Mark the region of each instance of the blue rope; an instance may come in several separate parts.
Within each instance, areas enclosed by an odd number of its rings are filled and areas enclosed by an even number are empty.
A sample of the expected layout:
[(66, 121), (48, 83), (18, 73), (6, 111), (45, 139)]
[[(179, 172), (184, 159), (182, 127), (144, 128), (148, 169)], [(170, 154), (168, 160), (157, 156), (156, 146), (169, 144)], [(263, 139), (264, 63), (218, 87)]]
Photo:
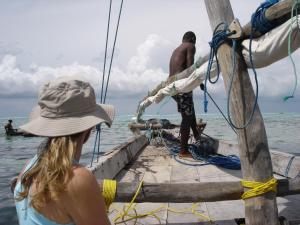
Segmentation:
[[(221, 114), (226, 121), (234, 132), (237, 134), (237, 133), (236, 131), (232, 125), (226, 117), (223, 112), (213, 98), (209, 93), (207, 90), (207, 94), (210, 99), (214, 104)], [(201, 88), (199, 89), (204, 90), (204, 86), (201, 82), (200, 87)]]
[[(209, 56), (208, 63), (204, 85), (204, 112), (207, 113), (208, 102), (207, 97), (207, 81), (208, 81), (213, 84), (215, 84), (218, 80), (220, 75), (220, 71), (217, 54), (218, 48), (227, 40), (227, 36), (231, 34), (228, 33), (228, 25), (225, 23), (219, 23), (214, 30), (213, 35), (211, 42), (209, 42), (210, 48), (210, 52)], [(217, 76), (215, 80), (213, 81), (210, 74), (212, 66), (214, 59), (215, 59), (217, 66)]]
[(230, 111), (230, 107), (231, 91), (232, 89), (235, 72), (236, 60), (235, 49), (236, 51), (236, 41), (234, 40), (232, 41), (233, 45), (232, 50), (231, 56), (232, 54), (232, 69), (228, 91), (227, 104), (227, 113), (228, 119), (232, 127), (233, 127), (236, 129), (243, 129), (247, 127), (252, 121), (257, 104), (258, 98), (258, 83), (256, 70), (254, 68), (253, 64), (251, 46), (252, 48), (252, 40), (250, 40), (250, 48), (249, 46), (250, 52), (250, 62), (254, 73), (256, 90), (255, 97), (255, 101), (251, 111), (249, 119), (241, 126), (238, 126), (232, 121)]
[(96, 149), (97, 141), (100, 135), (98, 129), (97, 129), (95, 137), (94, 147), (93, 151), (92, 158), (90, 166), (92, 166), (92, 164), (94, 160), (94, 156), (96, 152)]
[(169, 148), (170, 153), (174, 158), (176, 161), (182, 164), (192, 166), (214, 165), (228, 169), (236, 170), (240, 170), (241, 169), (241, 165), (240, 160), (236, 155), (232, 155), (224, 156), (216, 155), (205, 157), (199, 153), (197, 146), (193, 145), (189, 145), (189, 149), (188, 149), (191, 154), (193, 158), (193, 159), (198, 160), (204, 161), (204, 163), (200, 164), (187, 163), (178, 159), (177, 156), (180, 151), (180, 147), (176, 146)]
[(235, 71), (236, 59), (235, 52), (234, 54), (236, 47), (236, 41), (232, 40), (233, 45), (232, 50), (232, 66), (232, 73), (229, 86), (228, 93), (227, 103), (227, 107), (228, 121), (229, 119), (231, 125), (236, 129), (243, 129), (247, 127), (252, 121), (256, 107), (257, 107), (258, 95), (258, 89), (259, 91), (258, 84), (257, 73), (254, 67), (253, 59), (252, 54), (252, 45), (253, 35), (255, 31), (259, 31), (261, 33), (265, 33), (276, 27), (277, 24), (273, 22), (269, 22), (265, 17), (265, 13), (266, 9), (278, 2), (278, 0), (267, 0), (267, 1), (261, 4), (256, 10), (251, 19), (251, 32), (249, 44), (249, 51), (250, 61), (251, 67), (253, 71), (255, 80), (255, 101), (252, 110), (248, 119), (243, 125), (238, 127), (236, 124), (234, 124), (231, 118), (230, 111), (230, 101), (231, 91), (233, 83)]
[(284, 176), (287, 177), (288, 177), (288, 176), (290, 169), (291, 166), (293, 161), (296, 156), (295, 155), (291, 157), (286, 168)]
[[(251, 21), (251, 32), (249, 46), (250, 61), (252, 70), (254, 74), (256, 91), (255, 92), (255, 101), (252, 110), (248, 119), (242, 126), (238, 126), (234, 124), (231, 118), (230, 111), (230, 106), (231, 92), (235, 73), (236, 59), (235, 51), (237, 46), (236, 40), (232, 39), (232, 69), (228, 91), (227, 104), (227, 115), (230, 126), (236, 129), (243, 129), (247, 127), (252, 121), (257, 104), (258, 98), (258, 86), (257, 73), (254, 67), (252, 53), (252, 45), (253, 35), (255, 31), (259, 31), (261, 33), (265, 33), (277, 26), (277, 23), (268, 21), (265, 17), (265, 13), (266, 9), (278, 2), (278, 0), (268, 0), (260, 5), (252, 16)], [(205, 82), (204, 103), (204, 111), (207, 112), (207, 108), (206, 85), (209, 74), (210, 76), (210, 72), (212, 61), (211, 56), (209, 60), (210, 60), (208, 68)], [(228, 33), (226, 36), (227, 27), (225, 26), (221, 33), (222, 38), (227, 39)], [(219, 77), (219, 64), (216, 56), (217, 70), (218, 68), (217, 75), (217, 80)], [(216, 44), (216, 49), (221, 45)], [(222, 43), (226, 40), (223, 40), (218, 43)], [(217, 55), (217, 50), (213, 54)], [(219, 38), (217, 35), (217, 42)], [(216, 29), (220, 26), (218, 25)], [(210, 47), (213, 49), (213, 46)], [(214, 34), (213, 39), (214, 41)], [(220, 23), (223, 24), (225, 23)]]
[[(262, 34), (264, 34), (276, 27), (278, 25), (276, 22), (267, 20), (265, 16), (265, 11), (270, 7), (275, 4), (279, 2), (279, 0), (268, 0), (264, 2), (256, 9), (256, 10), (254, 14), (252, 14), (251, 21), (251, 26), (253, 31), (257, 31), (261, 33)], [(251, 34), (252, 36), (252, 31)]]

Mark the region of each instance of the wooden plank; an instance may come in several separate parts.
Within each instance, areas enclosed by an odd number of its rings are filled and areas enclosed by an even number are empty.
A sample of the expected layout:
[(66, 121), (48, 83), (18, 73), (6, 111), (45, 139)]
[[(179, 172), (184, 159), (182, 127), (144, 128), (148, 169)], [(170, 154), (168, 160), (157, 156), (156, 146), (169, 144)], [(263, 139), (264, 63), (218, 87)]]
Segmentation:
[(210, 202), (206, 203), (208, 212), (211, 217), (216, 221), (221, 220), (231, 220), (235, 218), (243, 218), (245, 217), (244, 206), (244, 202), (240, 200), (236, 200), (238, 201), (230, 201), (214, 202)]
[[(293, 154), (273, 150), (270, 151), (272, 161), (273, 171), (275, 173), (284, 176), (292, 178), (296, 177), (300, 172), (300, 157)], [(218, 153), (224, 155), (229, 155), (234, 154), (238, 155), (238, 146), (234, 144), (230, 144), (223, 141), (219, 141), (217, 152)]]
[(197, 224), (201, 224), (209, 221), (209, 218), (206, 206), (206, 204), (202, 202), (203, 203), (197, 203), (196, 207), (195, 208), (196, 212), (204, 216), (196, 215), (196, 214), (192, 212), (192, 208), (190, 208), (194, 205), (190, 203), (169, 203), (169, 207), (168, 214), (167, 223), (170, 224), (193, 224), (193, 223)]
[(189, 166), (177, 163), (172, 165), (171, 178), (171, 183), (196, 183), (200, 181), (198, 173), (197, 168), (193, 166)]
[(293, 178), (294, 177), (298, 176), (300, 173), (300, 157), (292, 154), (276, 151), (271, 151), (272, 165), (273, 163), (274, 172), (284, 176)]
[[(150, 180), (153, 183), (147, 183), (147, 181), (143, 182), (142, 191), (135, 201), (140, 202), (172, 202), (176, 203), (201, 202), (221, 201), (228, 200), (236, 200), (240, 199), (244, 191), (240, 181), (209, 182), (185, 183), (186, 182), (178, 183), (168, 183), (168, 175), (170, 171), (168, 167), (157, 167), (151, 169), (152, 171), (147, 173), (150, 175), (146, 177), (147, 172), (146, 171), (144, 180)], [(284, 179), (278, 180), (277, 192), (277, 196), (293, 195), (300, 194), (300, 177), (292, 179)], [(135, 182), (131, 182), (129, 183), (118, 183), (116, 198), (116, 201), (123, 202), (130, 201), (137, 188), (139, 183)], [(162, 168), (165, 170), (158, 176), (157, 171)]]
[(213, 165), (205, 165), (207, 166), (203, 166), (197, 167), (198, 173), (200, 178), (200, 182), (211, 182), (230, 181), (239, 181), (242, 177), (241, 171), (239, 170), (231, 170), (217, 167)]
[(119, 172), (119, 171), (123, 169), (125, 165), (129, 163), (141, 149), (143, 149), (148, 142), (148, 140), (144, 135), (140, 135), (140, 136), (133, 138), (126, 142), (118, 146), (108, 153), (100, 157), (98, 162), (94, 162), (92, 166), (93, 167), (87, 166), (87, 169), (91, 170), (98, 180), (99, 179), (111, 179), (115, 177)]
[[(252, 122), (246, 128), (237, 130), (239, 147), (239, 154), (241, 161), (243, 176), (244, 179), (262, 182), (266, 182), (273, 177), (272, 163), (269, 151), (266, 133), (261, 113), (257, 104), (254, 112)], [(232, 87), (232, 92), (230, 102), (230, 107), (234, 122), (239, 126), (245, 123), (250, 116), (253, 108), (255, 97), (245, 61), (242, 57), (239, 49), (232, 53), (231, 46), (225, 43), (218, 48), (218, 56), (221, 69), (225, 84), (226, 90), (228, 90), (231, 76), (234, 76)], [(246, 224), (256, 225), (261, 224), (277, 224), (278, 216), (275, 193), (269, 192), (266, 194), (245, 200), (245, 206)], [(234, 18), (233, 12), (229, 0), (205, 0), (205, 4), (213, 31), (216, 26), (222, 22), (230, 24)], [(235, 70), (232, 75), (232, 58), (236, 56)]]
[(283, 216), (289, 220), (299, 220), (300, 222), (300, 195), (292, 195), (294, 196), (289, 196), (281, 197), (277, 198), (278, 208), (279, 216)]
[(161, 147), (147, 146), (144, 150), (135, 161), (135, 164), (140, 166), (141, 167), (146, 167), (148, 168), (150, 166), (169, 166), (171, 158), (170, 159), (169, 152), (163, 147)]
[[(141, 224), (153, 225), (156, 224), (167, 224), (167, 212), (166, 207), (155, 212), (156, 217), (152, 216), (147, 216), (139, 218), (136, 220), (134, 219), (126, 222), (122, 222), (123, 221), (130, 218), (131, 217), (125, 217), (124, 220), (121, 219), (116, 222), (121, 222), (120, 224), (132, 225)], [(151, 212), (152, 211), (161, 208), (161, 206), (165, 205), (167, 204), (155, 203), (140, 203), (135, 205), (134, 210), (130, 210), (129, 213), (131, 215), (140, 215)], [(109, 218), (112, 224), (113, 224), (114, 220), (117, 216), (118, 215), (118, 211), (123, 211), (122, 209), (126, 207), (129, 204), (119, 203), (113, 203), (110, 208)]]

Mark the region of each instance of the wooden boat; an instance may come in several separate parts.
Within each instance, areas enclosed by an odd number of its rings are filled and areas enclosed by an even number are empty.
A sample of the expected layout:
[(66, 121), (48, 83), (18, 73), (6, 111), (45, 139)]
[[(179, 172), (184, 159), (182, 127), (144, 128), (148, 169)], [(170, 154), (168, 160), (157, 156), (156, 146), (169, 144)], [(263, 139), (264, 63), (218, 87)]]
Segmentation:
[[(236, 224), (259, 225), (263, 224), (278, 225), (278, 211), (280, 224), (300, 224), (300, 179), (299, 175), (300, 161), (299, 156), (273, 151), (269, 151), (266, 133), (261, 113), (255, 99), (254, 93), (245, 62), (242, 56), (240, 48), (233, 48), (225, 40), (218, 48), (219, 63), (227, 92), (229, 88), (233, 90), (230, 100), (231, 112), (234, 116), (234, 121), (240, 129), (236, 129), (239, 145), (230, 145), (218, 140), (215, 149), (217, 153), (226, 155), (239, 153), (242, 165), (243, 171), (225, 169), (209, 164), (198, 166), (192, 166), (180, 163), (170, 154), (166, 147), (154, 147), (148, 144), (148, 140), (144, 134), (138, 136), (101, 157), (99, 161), (90, 168), (99, 180), (106, 178), (118, 180), (115, 202), (111, 207), (109, 216), (113, 223), (136, 224)], [(234, 19), (234, 15), (229, 0), (204, 0), (211, 26), (213, 31), (221, 23), (231, 24)], [(262, 186), (266, 184), (275, 177), (278, 181), (277, 188), (265, 191), (260, 195), (255, 195), (242, 202), (241, 198), (245, 189), (241, 181), (242, 177)], [(269, 8), (264, 13), (268, 20), (285, 20), (292, 9), (293, 0), (284, 0)], [(242, 28), (242, 32), (236, 31), (226, 38), (243, 39), (249, 36), (260, 37), (262, 33), (253, 34), (251, 24)], [(133, 195), (135, 202), (140, 202), (133, 206), (132, 201)], [(252, 118), (251, 123), (247, 123), (247, 118)], [(127, 202), (131, 202), (128, 207)]]
[[(112, 223), (131, 224), (242, 224), (244, 216), (244, 201), (240, 200), (243, 190), (241, 183), (242, 174), (241, 170), (229, 170), (212, 165), (198, 166), (192, 166), (181, 164), (175, 160), (165, 146), (156, 147), (150, 145), (145, 135), (141, 134), (120, 145), (104, 155), (89, 168), (99, 180), (106, 179), (116, 179), (118, 184), (115, 202), (111, 205), (109, 215)], [(282, 219), (286, 218), (284, 224), (300, 224), (300, 176), (300, 157), (292, 154), (271, 150), (274, 176), (279, 180), (277, 196), (278, 211)], [(139, 184), (143, 179), (143, 186), (134, 202), (140, 202), (130, 212), (130, 216), (125, 216), (114, 221), (118, 214), (131, 200), (136, 191)], [(215, 146), (217, 153), (225, 155), (237, 154), (239, 146), (218, 140)], [(143, 215), (138, 219), (132, 219), (132, 214)], [(143, 216), (146, 212), (156, 211), (153, 215)]]
[(8, 135), (7, 133), (6, 136), (8, 137), (12, 136), (16, 136), (31, 137), (38, 137), (36, 135), (32, 134), (22, 131), (17, 131), (13, 133), (12, 133)]

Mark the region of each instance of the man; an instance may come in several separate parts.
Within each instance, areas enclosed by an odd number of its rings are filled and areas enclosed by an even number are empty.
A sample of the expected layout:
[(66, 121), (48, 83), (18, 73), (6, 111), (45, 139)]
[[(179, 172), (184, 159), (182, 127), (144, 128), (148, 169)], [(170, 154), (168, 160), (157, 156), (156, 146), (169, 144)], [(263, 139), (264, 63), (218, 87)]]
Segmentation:
[[(178, 111), (181, 115), (182, 119), (180, 130), (181, 136), (181, 147), (179, 155), (183, 157), (189, 157), (190, 155), (188, 148), (188, 143), (190, 131), (191, 127), (195, 138), (198, 139), (199, 137), (199, 133), (197, 127), (195, 113), (193, 101), (193, 92), (188, 93), (178, 94), (173, 97), (177, 103)], [(173, 51), (170, 61), (169, 68), (169, 77), (181, 72), (192, 65), (193, 65), (194, 61), (194, 57), (196, 50), (195, 45), (196, 41), (196, 37), (194, 33), (189, 31), (184, 34), (182, 41), (182, 44)]]
[(6, 135), (12, 135), (16, 133), (17, 131), (17, 129), (14, 129), (12, 125), (12, 122), (14, 122), (10, 119), (9, 119), (7, 124), (5, 126)]

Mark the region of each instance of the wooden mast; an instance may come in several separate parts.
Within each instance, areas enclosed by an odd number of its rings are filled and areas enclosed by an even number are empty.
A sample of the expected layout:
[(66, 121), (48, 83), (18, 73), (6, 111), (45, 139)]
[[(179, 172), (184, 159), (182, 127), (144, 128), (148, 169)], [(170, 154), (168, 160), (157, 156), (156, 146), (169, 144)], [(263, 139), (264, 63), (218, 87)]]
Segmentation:
[[(238, 134), (239, 152), (242, 168), (243, 179), (247, 180), (263, 182), (270, 180), (273, 176), (273, 171), (266, 133), (262, 116), (257, 104), (252, 122), (245, 129), (237, 130)], [(239, 127), (246, 122), (250, 115), (254, 104), (255, 97), (245, 62), (239, 49), (234, 53), (236, 57), (236, 63), (235, 78), (233, 82), (232, 91), (230, 102), (231, 110), (235, 122)], [(265, 224), (272, 225), (278, 224), (278, 213), (276, 201), (276, 194), (272, 191), (265, 194), (245, 200), (245, 208), (246, 224), (257, 225)], [(229, 0), (205, 0), (206, 7), (212, 29), (214, 29), (219, 23), (224, 22), (230, 24), (234, 18), (232, 8)], [(231, 46), (225, 43), (218, 49), (218, 55), (220, 66), (224, 80), (226, 89), (228, 90), (232, 68), (232, 59)]]

